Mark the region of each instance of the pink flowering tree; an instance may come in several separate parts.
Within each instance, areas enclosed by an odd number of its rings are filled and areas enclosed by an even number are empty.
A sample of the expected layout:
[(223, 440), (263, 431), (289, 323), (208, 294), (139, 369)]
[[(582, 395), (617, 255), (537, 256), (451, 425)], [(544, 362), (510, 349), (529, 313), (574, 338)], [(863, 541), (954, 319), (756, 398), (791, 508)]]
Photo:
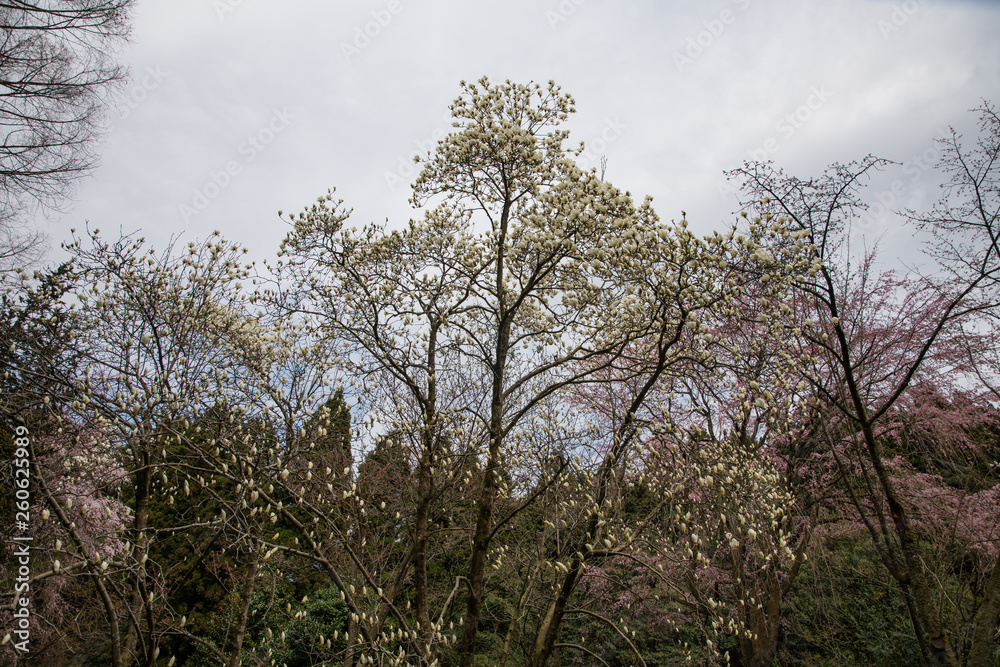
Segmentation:
[[(92, 428), (57, 427), (51, 423), (36, 424), (29, 431), (34, 462), (31, 468), (32, 505), (29, 511), (32, 522), (31, 560), (34, 566), (26, 582), (31, 600), (31, 645), (33, 654), (45, 655), (52, 659), (71, 651), (81, 638), (75, 637), (70, 619), (75, 614), (101, 613), (108, 610), (92, 609), (88, 598), (101, 593), (98, 577), (110, 576), (123, 569), (128, 546), (123, 535), (130, 518), (130, 510), (124, 502), (122, 491), (127, 478), (116, 451), (100, 430)], [(3, 612), (14, 611), (13, 592), (4, 594)], [(9, 653), (14, 649), (5, 641), (4, 652)], [(12, 582), (7, 591), (15, 590)]]
[[(977, 241), (973, 232), (961, 238), (963, 255), (959, 260), (948, 240), (938, 247), (937, 257), (947, 260), (944, 272), (934, 277), (902, 276), (875, 270), (872, 254), (857, 258), (847, 244), (852, 216), (865, 205), (858, 195), (862, 179), (882, 162), (868, 157), (862, 162), (832, 166), (822, 177), (806, 181), (785, 175), (768, 164), (749, 164), (731, 174), (741, 181), (757, 220), (774, 220), (803, 235), (816, 260), (811, 274), (795, 283), (807, 319), (799, 340), (811, 364), (805, 369), (823, 413), (828, 456), (834, 457), (856, 518), (863, 523), (883, 564), (900, 586), (920, 651), (928, 665), (989, 664), (995, 622), (990, 599), (978, 606), (969, 643), (946, 611), (942, 586), (928, 564), (929, 533), (918, 526), (918, 498), (929, 497), (916, 489), (933, 480), (909, 475), (902, 464), (894, 465), (887, 439), (906, 397), (917, 401), (915, 383), (945, 380), (945, 386), (968, 374), (954, 345), (963, 325), (994, 311), (996, 276), (1000, 258), (988, 232)], [(987, 111), (980, 145), (966, 153), (957, 138), (947, 144), (942, 166), (953, 179), (937, 212), (919, 221), (942, 232), (951, 224), (965, 224), (969, 230), (992, 230), (997, 214), (992, 198), (997, 186), (996, 156), (1000, 148), (1000, 134)], [(946, 439), (925, 440), (938, 461), (964, 456)]]

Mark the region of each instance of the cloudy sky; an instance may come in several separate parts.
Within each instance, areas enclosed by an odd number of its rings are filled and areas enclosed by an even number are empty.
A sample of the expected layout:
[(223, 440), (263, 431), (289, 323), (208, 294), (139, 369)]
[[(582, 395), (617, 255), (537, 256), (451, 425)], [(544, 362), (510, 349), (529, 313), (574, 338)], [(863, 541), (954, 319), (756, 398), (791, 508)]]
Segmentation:
[[(354, 209), (354, 224), (387, 220), (397, 226), (418, 215), (407, 203), (414, 153), (427, 150), (450, 125), (446, 107), (459, 94), (459, 80), (555, 81), (576, 98), (577, 112), (569, 122), (572, 140), (586, 142), (588, 167), (607, 157), (606, 179), (639, 197), (649, 194), (662, 218), (678, 218), (682, 208), (699, 231), (721, 229), (731, 220), (736, 200), (725, 191), (723, 172), (749, 159), (769, 159), (800, 177), (819, 174), (827, 164), (875, 154), (903, 163), (876, 178), (868, 194), (895, 207), (928, 205), (936, 190), (936, 175), (925, 167), (936, 157), (934, 138), (950, 125), (975, 136), (975, 115), (968, 112), (983, 100), (1000, 101), (1000, 2), (945, 1), (809, 0), (606, 1), (594, 0), (361, 0), (278, 2), (274, 0), (139, 0), (132, 42), (121, 54), (133, 77), (118, 97), (98, 170), (81, 184), (65, 212), (37, 220), (55, 246), (87, 222), (107, 235), (139, 230), (159, 248), (173, 235), (187, 241), (205, 237), (213, 228), (248, 247), (256, 259), (270, 258), (287, 230), (276, 211), (297, 211), (331, 188)], [(874, 215), (864, 223), (869, 234), (891, 240), (909, 235), (894, 216)]]

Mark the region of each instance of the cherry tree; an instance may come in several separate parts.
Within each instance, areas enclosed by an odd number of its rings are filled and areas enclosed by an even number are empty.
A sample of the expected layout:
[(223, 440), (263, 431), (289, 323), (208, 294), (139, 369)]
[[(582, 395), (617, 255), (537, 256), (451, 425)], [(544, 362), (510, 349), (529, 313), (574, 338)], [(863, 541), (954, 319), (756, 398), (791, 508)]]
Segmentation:
[[(43, 559), (48, 565), (30, 574), (23, 582), (30, 592), (32, 653), (51, 657), (71, 651), (78, 638), (72, 637), (70, 614), (88, 615), (93, 611), (78, 603), (94, 595), (90, 587), (99, 575), (121, 567), (127, 551), (123, 533), (131, 517), (121, 493), (126, 476), (107, 438), (98, 432), (57, 427), (47, 428), (43, 423), (33, 422), (30, 429), (24, 426), (32, 456), (31, 477), (34, 503), (29, 511), (33, 524), (32, 559)], [(4, 603), (0, 610), (13, 612), (16, 605)], [(4, 599), (15, 597), (13, 581)]]
[[(826, 412), (831, 455), (845, 454), (838, 462), (853, 506), (871, 536), (881, 560), (901, 588), (921, 653), (928, 664), (959, 664), (963, 659), (958, 629), (947, 627), (936, 586), (924, 557), (925, 534), (915, 527), (914, 508), (904, 493), (902, 479), (892, 473), (882, 436), (894, 409), (916, 381), (956, 372), (954, 348), (946, 344), (965, 323), (994, 308), (995, 247), (987, 241), (963, 236), (962, 263), (952, 254), (944, 274), (926, 277), (875, 271), (872, 254), (856, 257), (846, 243), (852, 218), (864, 205), (858, 194), (864, 176), (884, 162), (870, 157), (856, 163), (832, 166), (822, 177), (808, 180), (787, 176), (767, 164), (748, 164), (730, 175), (740, 180), (758, 215), (779, 220), (790, 229), (805, 234), (815, 259), (811, 275), (796, 283), (808, 320), (800, 338), (810, 360), (806, 375)], [(956, 139), (947, 145), (943, 165), (953, 178), (941, 206), (949, 215), (928, 216), (922, 223), (943, 230), (943, 217), (957, 225), (964, 219), (972, 230), (991, 225), (996, 216), (989, 199), (976, 194), (995, 190), (996, 133), (990, 129), (977, 149), (967, 156)], [(990, 634), (977, 631), (969, 664), (986, 664)], [(981, 171), (949, 169), (965, 160), (981, 165)], [(975, 623), (991, 624), (986, 604)], [(948, 244), (938, 246), (938, 257), (948, 259)], [(946, 457), (955, 454), (942, 448), (937, 451)]]

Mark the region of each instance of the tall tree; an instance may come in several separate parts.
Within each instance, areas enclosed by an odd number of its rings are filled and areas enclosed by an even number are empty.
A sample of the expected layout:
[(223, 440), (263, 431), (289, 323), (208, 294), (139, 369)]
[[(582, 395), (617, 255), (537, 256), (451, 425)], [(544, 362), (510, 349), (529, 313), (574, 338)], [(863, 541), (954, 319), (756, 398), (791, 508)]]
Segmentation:
[(567, 132), (556, 129), (572, 110), (573, 100), (554, 86), (492, 85), (487, 80), (463, 86), (463, 94), (452, 107), (458, 128), (429, 157), (415, 185), (415, 204), (440, 195), (445, 202), (402, 231), (391, 233), (372, 225), (359, 233), (345, 227), (346, 213), (326, 207), (328, 198), (299, 216), (284, 248), (303, 287), (293, 307), (308, 313), (346, 344), (353, 372), (369, 379), (368, 391), (396, 401), (399, 409), (386, 417), (391, 428), (414, 435), (418, 500), (413, 522), (413, 571), (420, 628), (430, 638), (431, 618), (426, 595), (426, 533), (433, 502), (442, 487), (455, 483), (455, 468), (470, 457), (484, 468), (479, 490), (467, 588), (462, 664), (471, 664), (483, 597), (486, 560), (494, 532), (497, 499), (509, 491), (507, 448), (518, 439), (528, 416), (545, 399), (570, 384), (593, 376), (601, 364), (583, 365), (584, 359), (616, 359), (625, 344), (649, 325), (641, 318), (620, 316), (642, 310), (629, 296), (622, 272), (642, 254), (642, 249), (667, 234), (648, 206), (634, 207), (629, 196), (575, 167), (561, 145)]
[[(359, 230), (345, 226), (349, 214), (329, 194), (291, 220), (295, 228), (282, 245), (283, 260), (271, 296), (283, 308), (320, 327), (341, 346), (347, 376), (355, 378), (368, 419), (400, 435), (410, 448), (417, 490), (409, 531), (415, 607), (412, 635), (420, 638), (419, 660), (435, 661), (433, 643), (454, 593), (447, 596), (434, 621), (426, 566), (432, 517), (451, 487), (473, 483), (474, 506), (468, 570), (454, 581), (464, 589), (466, 610), (459, 663), (472, 665), (494, 538), (517, 514), (547, 494), (550, 485), (564, 482), (572, 452), (557, 473), (543, 479), (519, 462), (543, 458), (533, 449), (551, 442), (567, 414), (552, 406), (573, 385), (617, 382), (627, 376), (636, 390), (611, 432), (590, 499), (580, 508), (593, 523), (617, 501), (608, 493), (637, 444), (635, 415), (662, 374), (690, 355), (708, 364), (707, 311), (721, 317), (730, 307), (727, 289), (738, 289), (754, 276), (781, 289), (780, 269), (803, 270), (790, 256), (767, 254), (752, 241), (717, 234), (701, 241), (688, 230), (686, 219), (676, 225), (660, 223), (648, 200), (637, 207), (629, 194), (576, 167), (559, 126), (573, 110), (573, 100), (554, 85), (492, 84), (485, 79), (468, 85), (452, 106), (456, 129), (428, 156), (414, 186), (413, 204), (437, 203), (424, 217), (395, 232), (373, 224)], [(566, 604), (584, 565), (575, 561), (540, 633), (538, 662), (545, 663), (554, 646)], [(582, 527), (557, 557), (565, 560), (599, 533)], [(392, 608), (392, 594), (382, 604)]]
[[(787, 380), (799, 362), (785, 337), (793, 327), (790, 309), (783, 306), (793, 276), (806, 272), (809, 264), (800, 247), (789, 243), (772, 254), (761, 245), (772, 235), (780, 239), (780, 230), (757, 225), (748, 236), (718, 233), (701, 240), (686, 231), (684, 219), (673, 240), (656, 246), (655, 271), (630, 281), (652, 315), (655, 327), (602, 377), (609, 382), (576, 389), (575, 407), (592, 414), (605, 449), (594, 469), (590, 498), (576, 532), (569, 533), (559, 556), (566, 559), (566, 572), (538, 630), (533, 665), (544, 665), (553, 653), (572, 596), (579, 606), (584, 597), (578, 590), (585, 568), (598, 568), (619, 556), (662, 565), (664, 558), (677, 564), (666, 572), (650, 568), (650, 574), (672, 591), (668, 597), (697, 609), (697, 616), (722, 613), (699, 597), (696, 573), (718, 554), (729, 561), (733, 536), (755, 527), (764, 539), (776, 531), (763, 528), (751, 508), (763, 515), (789, 503), (769, 460), (768, 443), (786, 432), (794, 392)], [(749, 600), (761, 584), (750, 574), (759, 563), (748, 562), (742, 577), (744, 586), (731, 585), (726, 605), (751, 607), (731, 630), (747, 637), (771, 626), (752, 620), (756, 608)], [(622, 507), (634, 483), (638, 483), (652, 505), (647, 516), (629, 516)], [(745, 657), (759, 659), (778, 629), (775, 619), (773, 632), (760, 632), (760, 641)], [(768, 548), (740, 548), (746, 556), (770, 560)], [(743, 521), (730, 509), (733, 496), (744, 496)], [(685, 496), (702, 510), (681, 511)], [(631, 465), (642, 481), (626, 480)]]

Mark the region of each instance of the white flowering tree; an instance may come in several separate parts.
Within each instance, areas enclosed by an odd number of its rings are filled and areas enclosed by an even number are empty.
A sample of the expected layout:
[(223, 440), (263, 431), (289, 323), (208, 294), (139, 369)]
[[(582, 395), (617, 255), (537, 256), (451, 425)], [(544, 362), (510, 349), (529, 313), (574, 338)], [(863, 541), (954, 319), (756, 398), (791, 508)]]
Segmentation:
[[(94, 230), (86, 244), (79, 238), (65, 246), (72, 261), (50, 273), (25, 278), (19, 301), (7, 300), (11, 315), (4, 333), (9, 345), (4, 371), (17, 376), (19, 391), (6, 398), (6, 411), (41, 410), (64, 439), (77, 433), (111, 447), (108, 471), (119, 465), (126, 478), (116, 480), (120, 500), (128, 505), (121, 550), (92, 548), (75, 517), (97, 499), (82, 500), (72, 487), (72, 465), (65, 471), (43, 471), (44, 457), (35, 464), (46, 516), (68, 537), (45, 555), (90, 577), (105, 607), (111, 664), (151, 663), (159, 653), (161, 640), (184, 623), (171, 612), (168, 597), (171, 585), (165, 565), (150, 559), (152, 541), (201, 527), (222, 527), (235, 500), (221, 497), (221, 511), (212, 517), (194, 513), (164, 526), (150, 520), (150, 506), (156, 497), (173, 506), (174, 494), (191, 489), (189, 478), (211, 488), (215, 469), (225, 473), (231, 463), (219, 452), (223, 442), (200, 442), (191, 423), (219, 405), (237, 406), (220, 417), (222, 423), (252, 418), (258, 369), (267, 365), (260, 343), (264, 339), (237, 282), (248, 272), (237, 247), (217, 239), (157, 255), (139, 239), (123, 238), (108, 244)], [(173, 460), (166, 452), (184, 442), (191, 446), (189, 455)], [(89, 447), (80, 465), (100, 453), (99, 447)], [(227, 429), (231, 443), (235, 441), (234, 429)]]
[[(640, 572), (667, 587), (659, 615), (676, 603), (696, 609), (698, 615), (724, 613), (699, 597), (703, 587), (694, 585), (698, 570), (707, 568), (716, 554), (729, 556), (731, 540), (744, 541), (747, 528), (771, 535), (771, 516), (745, 523), (755, 505), (762, 516), (784, 511), (789, 503), (780, 475), (767, 461), (765, 442), (787, 429), (792, 388), (787, 386), (790, 370), (798, 367), (793, 348), (784, 349), (794, 324), (786, 304), (792, 275), (809, 271), (809, 259), (794, 242), (767, 251), (761, 243), (784, 232), (775, 226), (755, 224), (746, 236), (732, 232), (696, 239), (683, 222), (664, 239), (647, 242), (656, 270), (633, 279), (634, 293), (657, 326), (602, 375), (607, 382), (577, 390), (575, 404), (595, 421), (596, 441), (605, 443), (591, 470), (593, 483), (581, 500), (577, 531), (570, 533), (559, 553), (558, 591), (538, 627), (533, 662), (543, 666), (559, 644), (582, 648), (559, 634), (570, 600), (581, 601), (580, 583), (588, 567), (599, 571), (604, 582), (612, 581), (609, 566), (631, 559)], [(734, 608), (755, 594), (759, 581), (729, 590), (727, 608)], [(622, 510), (638, 492), (647, 504), (643, 515)], [(729, 626), (738, 636), (754, 634), (752, 618)], [(634, 587), (623, 578), (611, 588), (626, 592)], [(735, 504), (745, 508), (744, 521), (736, 524)], [(626, 636), (609, 616), (599, 620)], [(766, 567), (750, 559), (750, 568)], [(623, 577), (637, 572), (626, 567)]]
[[(542, 536), (582, 511), (574, 531), (562, 531), (555, 553), (546, 548), (511, 556), (543, 563), (523, 583), (525, 593), (510, 622), (514, 627), (543, 570), (560, 592), (542, 603), (550, 608), (538, 622), (534, 663), (545, 664), (556, 646), (566, 605), (593, 550), (609, 537), (603, 519), (618, 500), (620, 476), (641, 439), (637, 414), (666, 374), (712, 368), (710, 324), (732, 312), (729, 294), (756, 277), (769, 285), (764, 291), (779, 293), (788, 282), (781, 274), (797, 265), (795, 245), (778, 257), (753, 242), (720, 235), (698, 240), (685, 226), (661, 224), (648, 201), (637, 207), (626, 194), (575, 166), (559, 125), (573, 110), (573, 100), (554, 85), (491, 84), (487, 79), (467, 85), (452, 107), (456, 129), (422, 160), (423, 168), (414, 185), (414, 205), (437, 204), (400, 231), (377, 225), (347, 227), (349, 213), (329, 194), (289, 220), (295, 226), (284, 243), (268, 298), (283, 310), (312, 324), (338, 343), (345, 376), (353, 379), (370, 429), (395, 434), (413, 467), (415, 503), (396, 518), (410, 547), (391, 573), (374, 571), (357, 553), (350, 556), (379, 594), (362, 605), (342, 575), (334, 581), (372, 641), (385, 634), (387, 615), (410, 648), (399, 653), (433, 664), (452, 639), (442, 630), (456, 615), (456, 596), (466, 600), (458, 663), (471, 666), (491, 568), (510, 552), (494, 545), (496, 536), (537, 502), (556, 514), (544, 517)], [(570, 388), (616, 384), (634, 389), (612, 423), (584, 458), (569, 444)], [(450, 518), (452, 530), (464, 530), (470, 549), (467, 569), (435, 593), (427, 572), (435, 515), (460, 513), (466, 518)], [(399, 607), (400, 585), (411, 575), (413, 611)], [(612, 542), (624, 544), (633, 529), (619, 522)], [(342, 493), (362, 501), (367, 490), (351, 486)]]
[[(292, 260), (281, 279), (292, 277), (302, 289), (287, 296), (294, 309), (311, 315), (343, 344), (350, 373), (367, 379), (366, 392), (398, 397), (408, 406), (377, 419), (412, 439), (419, 500), (412, 516), (413, 565), (417, 615), (425, 645), (435, 632), (426, 587), (425, 531), (433, 500), (448, 484), (477, 482), (470, 563), (465, 579), (466, 609), (461, 663), (471, 664), (485, 584), (487, 558), (496, 525), (497, 502), (511, 495), (512, 444), (525, 439), (530, 416), (546, 399), (574, 383), (593, 378), (651, 326), (626, 282), (645, 245), (667, 234), (648, 206), (634, 207), (629, 196), (575, 167), (561, 145), (567, 134), (556, 127), (572, 110), (572, 100), (555, 86), (490, 85), (487, 81), (463, 85), (464, 95), (452, 105), (457, 127), (428, 159), (414, 187), (416, 204), (439, 195), (445, 201), (402, 231), (391, 232), (373, 226), (357, 231), (344, 227), (345, 213), (322, 202), (298, 216), (283, 249)], [(428, 646), (419, 649), (431, 661)]]

